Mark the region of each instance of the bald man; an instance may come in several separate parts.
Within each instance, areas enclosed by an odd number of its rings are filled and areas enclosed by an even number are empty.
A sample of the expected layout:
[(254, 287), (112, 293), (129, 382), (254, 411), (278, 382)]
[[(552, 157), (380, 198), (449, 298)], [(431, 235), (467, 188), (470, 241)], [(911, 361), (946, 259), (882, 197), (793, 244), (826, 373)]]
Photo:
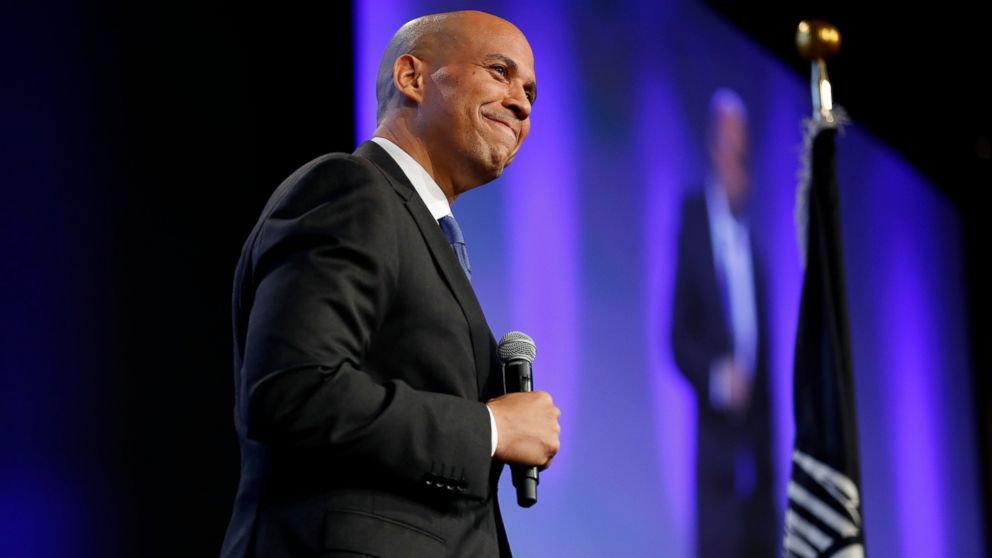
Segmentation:
[(701, 191), (688, 195), (683, 203), (671, 338), (676, 362), (697, 393), (697, 532), (698, 556), (704, 558), (775, 556), (778, 536), (773, 499), (767, 336), (763, 270), (746, 220), (749, 191), (747, 112), (742, 99), (733, 91), (721, 87), (711, 97), (708, 142), (711, 171)]
[(547, 393), (505, 394), (494, 339), (471, 286), (469, 259), (450, 205), (463, 193), (499, 177), (527, 137), (536, 90), (533, 55), (524, 35), (509, 22), (477, 11), (425, 16), (403, 26), (388, 44), (377, 79), (378, 127), (373, 138), (351, 154), (327, 154), (300, 168), (275, 191), (245, 245), (236, 271), (234, 297), (236, 399), (235, 420), (242, 451), (241, 481), (222, 552), (223, 557), (315, 556), (490, 557), (511, 555), (495, 498), (502, 464), (547, 467), (558, 450), (558, 410)]

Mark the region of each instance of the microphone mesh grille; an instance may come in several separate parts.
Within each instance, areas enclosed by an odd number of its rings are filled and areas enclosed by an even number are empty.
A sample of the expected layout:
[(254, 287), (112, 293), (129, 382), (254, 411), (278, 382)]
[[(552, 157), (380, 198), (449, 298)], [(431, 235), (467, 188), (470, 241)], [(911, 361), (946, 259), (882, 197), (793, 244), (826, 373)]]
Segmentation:
[(536, 346), (532, 338), (526, 334), (518, 331), (512, 331), (503, 336), (498, 345), (498, 352), (500, 360), (504, 363), (520, 359), (533, 363), (536, 356)]

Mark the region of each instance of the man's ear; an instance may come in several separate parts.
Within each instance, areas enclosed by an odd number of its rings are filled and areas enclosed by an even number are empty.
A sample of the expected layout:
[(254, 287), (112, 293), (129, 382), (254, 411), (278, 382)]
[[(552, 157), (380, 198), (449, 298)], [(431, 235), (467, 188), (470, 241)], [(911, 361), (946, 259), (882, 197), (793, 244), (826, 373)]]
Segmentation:
[(424, 75), (425, 65), (423, 61), (411, 54), (405, 54), (397, 58), (394, 63), (393, 72), (394, 84), (397, 90), (402, 95), (412, 102), (419, 104), (423, 101), (424, 95)]

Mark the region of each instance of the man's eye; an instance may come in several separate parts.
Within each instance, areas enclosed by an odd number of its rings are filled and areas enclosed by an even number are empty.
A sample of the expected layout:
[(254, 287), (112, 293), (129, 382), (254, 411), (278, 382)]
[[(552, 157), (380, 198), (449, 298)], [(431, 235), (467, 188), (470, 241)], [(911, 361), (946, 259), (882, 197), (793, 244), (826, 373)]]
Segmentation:
[(489, 67), (495, 72), (499, 74), (504, 77), (508, 76), (508, 71), (506, 67), (501, 65), (493, 65)]

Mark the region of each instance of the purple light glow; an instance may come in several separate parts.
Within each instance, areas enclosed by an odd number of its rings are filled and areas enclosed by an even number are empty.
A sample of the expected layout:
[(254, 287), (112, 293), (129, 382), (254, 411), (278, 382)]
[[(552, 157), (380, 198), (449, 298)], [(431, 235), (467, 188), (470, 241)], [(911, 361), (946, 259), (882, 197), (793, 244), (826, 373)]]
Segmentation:
[[(981, 541), (977, 536), (978, 502), (974, 491), (951, 479), (975, 478), (971, 402), (968, 398), (967, 347), (961, 335), (945, 334), (961, 327), (952, 316), (963, 316), (960, 281), (961, 259), (950, 259), (959, 243), (953, 212), (912, 169), (892, 153), (873, 162), (865, 182), (871, 190), (862, 194), (863, 187), (848, 189), (860, 200), (858, 211), (869, 215), (873, 225), (860, 240), (859, 259), (872, 261), (878, 277), (869, 311), (875, 313), (877, 346), (861, 348), (864, 353), (874, 350), (874, 368), (855, 368), (857, 374), (877, 374), (880, 379), (859, 397), (859, 418), (865, 429), (883, 429), (871, 437), (888, 441), (888, 500), (871, 499), (871, 487), (865, 486), (868, 549), (888, 554), (923, 556), (959, 556), (980, 554)], [(873, 523), (895, 523), (882, 529), (895, 535), (889, 540), (873, 540)], [(874, 449), (863, 446), (865, 454), (870, 455)]]
[[(523, 7), (509, 2), (506, 11), (498, 13), (520, 27), (529, 39), (534, 53), (540, 100), (533, 106), (531, 134), (498, 188), (502, 197), (503, 227), (508, 265), (504, 271), (509, 288), (508, 296), (501, 299), (510, 303), (508, 327), (529, 332), (539, 347), (539, 360), (535, 362), (535, 388), (550, 392), (563, 412), (561, 419), (563, 450), (541, 482), (541, 504), (527, 511), (512, 505), (503, 506), (507, 527), (514, 535), (514, 547), (525, 554), (552, 555), (569, 544), (560, 537), (570, 526), (565, 494), (576, 491), (572, 476), (577, 465), (574, 453), (577, 409), (577, 380), (580, 370), (579, 322), (578, 212), (573, 116), (576, 112), (567, 64), (570, 38), (564, 27), (543, 25), (562, 11), (558, 2), (544, 2)], [(503, 482), (502, 501), (512, 502), (512, 484)]]
[(880, 348), (883, 361), (883, 373), (889, 376), (888, 385), (897, 388), (888, 394), (890, 398), (889, 424), (898, 425), (891, 440), (891, 452), (898, 456), (893, 473), (899, 501), (896, 505), (900, 527), (900, 555), (942, 556), (941, 548), (944, 544), (943, 514), (938, 513), (942, 508), (938, 488), (942, 477), (935, 430), (944, 426), (934, 408), (935, 401), (940, 395), (929, 375), (935, 364), (930, 352), (932, 348), (926, 331), (934, 318), (926, 301), (924, 291), (918, 283), (919, 268), (911, 246), (904, 245), (909, 239), (901, 234), (887, 253), (892, 259), (883, 266), (893, 289), (881, 297), (882, 319), (887, 330), (899, 332), (898, 343), (889, 343)]
[(964, 325), (963, 272), (956, 212), (907, 163), (853, 125), (838, 143), (842, 212), (850, 298), (852, 341), (862, 458), (863, 495), (868, 552), (881, 555), (947, 556), (984, 556), (981, 534), (979, 496), (974, 487), (978, 478), (967, 344)]
[[(541, 29), (539, 34), (529, 33), (534, 51), (542, 101), (535, 105), (532, 126), (533, 132), (514, 164), (512, 174), (500, 191), (504, 194), (504, 230), (510, 249), (510, 298), (513, 310), (511, 321), (530, 333), (540, 344), (542, 367), (539, 387), (552, 393), (562, 409), (574, 409), (579, 348), (577, 340), (579, 275), (577, 260), (577, 192), (573, 141), (574, 133), (571, 118), (574, 108), (567, 68), (568, 38), (561, 27), (553, 26), (542, 29), (541, 23), (553, 17), (558, 7), (546, 2), (506, 16), (523, 29)], [(568, 413), (562, 417), (562, 443), (567, 447), (573, 434)], [(556, 463), (556, 475), (565, 475), (571, 463), (566, 452)]]
[[(686, 137), (690, 135), (682, 116), (684, 110), (673, 87), (676, 81), (669, 76), (647, 73), (638, 88), (642, 96), (641, 106), (645, 107), (644, 122), (638, 144), (642, 150), (638, 159), (649, 163), (643, 169), (646, 180), (644, 227), (646, 272), (645, 313), (648, 372), (652, 381), (654, 425), (659, 463), (665, 464), (658, 469), (667, 498), (667, 520), (665, 539), (671, 541), (672, 555), (688, 557), (695, 546), (692, 534), (695, 530), (695, 493), (696, 405), (694, 393), (677, 368), (670, 348), (672, 308), (678, 231), (680, 216), (681, 197), (686, 184), (697, 179), (686, 166)], [(661, 135), (655, 130), (666, 130)]]

